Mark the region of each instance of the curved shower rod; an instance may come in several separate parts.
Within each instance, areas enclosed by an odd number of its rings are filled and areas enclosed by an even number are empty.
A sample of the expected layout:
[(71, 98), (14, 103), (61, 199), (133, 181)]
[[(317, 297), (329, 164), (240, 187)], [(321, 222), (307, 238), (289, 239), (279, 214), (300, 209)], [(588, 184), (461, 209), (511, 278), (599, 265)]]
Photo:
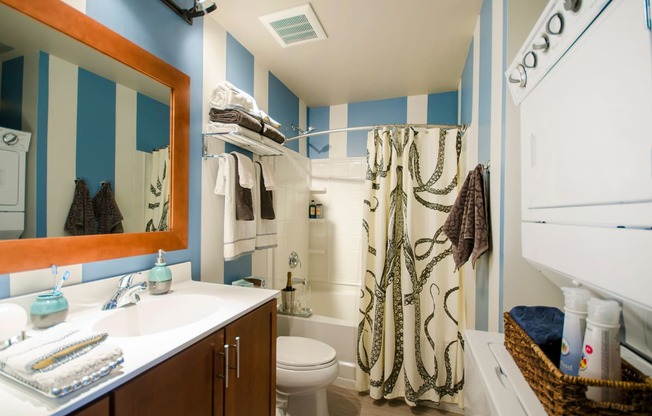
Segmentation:
[(431, 124), (423, 124), (405, 123), (403, 124), (385, 124), (364, 126), (344, 128), (334, 129), (322, 131), (309, 131), (285, 140), (286, 143), (295, 140), (311, 136), (322, 135), (326, 134), (350, 131), (369, 130), (385, 127), (403, 127), (426, 128), (459, 128), (463, 132), (467, 129), (467, 125), (453, 125)]

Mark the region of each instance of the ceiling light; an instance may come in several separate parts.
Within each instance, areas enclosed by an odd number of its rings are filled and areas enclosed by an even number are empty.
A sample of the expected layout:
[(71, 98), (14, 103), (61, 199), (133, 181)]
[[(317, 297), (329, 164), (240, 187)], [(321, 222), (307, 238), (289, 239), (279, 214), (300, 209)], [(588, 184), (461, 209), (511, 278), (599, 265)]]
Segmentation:
[(183, 9), (176, 4), (175, 0), (160, 0), (165, 4), (171, 9), (185, 21), (192, 26), (192, 19), (208, 14), (217, 9), (216, 5), (214, 1), (206, 0), (194, 0), (194, 6), (189, 9)]

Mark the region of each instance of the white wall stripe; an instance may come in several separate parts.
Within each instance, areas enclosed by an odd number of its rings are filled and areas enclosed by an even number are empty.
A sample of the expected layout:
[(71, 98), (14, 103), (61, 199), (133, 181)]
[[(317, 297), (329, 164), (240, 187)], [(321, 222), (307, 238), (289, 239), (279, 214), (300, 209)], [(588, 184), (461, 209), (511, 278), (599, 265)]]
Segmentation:
[[(218, 197), (213, 193), (217, 172), (217, 159), (202, 161), (201, 218), (201, 271), (202, 281), (218, 283), (224, 283), (223, 235), (223, 197)], [(213, 87), (226, 80), (226, 31), (216, 22), (212, 19), (204, 19), (203, 86), (204, 95), (203, 97), (202, 122), (204, 126), (208, 122), (209, 100)], [(219, 140), (208, 140), (210, 153), (224, 153), (224, 143)]]
[(144, 232), (145, 219), (145, 184), (136, 182), (133, 178), (145, 178), (145, 182), (149, 182), (149, 172), (145, 172), (144, 160), (145, 154), (136, 150), (137, 100), (137, 92), (120, 84), (116, 84), (116, 118), (115, 181), (113, 185), (116, 201), (124, 218), (122, 224), (125, 230)]
[[(76, 140), (77, 132), (76, 128), (77, 112), (78, 78), (78, 67), (50, 54), (48, 118), (48, 125), (47, 202), (48, 206), (47, 229), (47, 237), (64, 236), (63, 229), (74, 193), (74, 180), (76, 176), (76, 169), (74, 161), (76, 160)], [(61, 163), (65, 160), (71, 162)]]
[(422, 95), (410, 96), (407, 97), (407, 123), (422, 124), (427, 124), (428, 108), (428, 97), (427, 93)]

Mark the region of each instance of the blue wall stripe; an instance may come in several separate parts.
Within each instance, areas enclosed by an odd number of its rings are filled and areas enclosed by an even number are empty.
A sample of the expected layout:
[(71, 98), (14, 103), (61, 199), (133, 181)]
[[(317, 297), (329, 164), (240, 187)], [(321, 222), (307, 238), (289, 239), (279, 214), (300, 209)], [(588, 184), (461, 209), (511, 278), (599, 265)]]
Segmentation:
[[(480, 74), (479, 85), (478, 145), (478, 159), (480, 163), (484, 163), (490, 159), (491, 100), (491, 72), (492, 58), (491, 54), (492, 40), (492, 0), (484, 0), (480, 16), (480, 55), (479, 70)], [(488, 315), (489, 303), (488, 272), (487, 260), (483, 259), (479, 264), (476, 276), (476, 330), (487, 330), (489, 319)]]
[(21, 56), (2, 62), (2, 82), (0, 86), (0, 126), (18, 130), (22, 130), (22, 106), (24, 67), (24, 58)]
[[(348, 127), (355, 127), (380, 124), (402, 124), (407, 122), (407, 97), (400, 97), (382, 100), (354, 103), (348, 104)], [(355, 157), (366, 156), (366, 151), (367, 131), (350, 131), (347, 137), (347, 157)]]
[(79, 67), (78, 74), (78, 92), (76, 162), (76, 176), (84, 179), (92, 196), (99, 190), (101, 181), (110, 181), (115, 191), (115, 156), (116, 108), (116, 87), (115, 83)]
[(456, 125), (458, 118), (458, 92), (456, 91), (447, 92), (428, 95), (427, 112), (427, 124), (443, 124)]
[[(291, 128), (292, 125), (299, 126), (299, 98), (279, 80), (273, 73), (268, 72), (268, 109), (269, 115), (283, 125), (279, 130), (287, 137), (291, 137), (295, 135)], [(299, 152), (299, 141), (295, 140), (286, 144), (287, 147)]]
[(39, 51), (38, 69), (37, 127), (36, 148), (36, 202), (36, 229), (35, 231), (36, 237), (47, 237), (47, 164), (48, 142), (48, 123), (49, 113), (48, 109), (49, 93), (49, 54)]
[(460, 118), (462, 124), (469, 125), (472, 123), (473, 93), (473, 69), (474, 61), (473, 57), (474, 53), (474, 42), (472, 39), (462, 74), (461, 91), (461, 114)]
[(8, 274), (0, 274), (0, 299), (7, 298), (10, 296), (10, 275)]
[(245, 48), (229, 33), (227, 33), (226, 48), (226, 80), (252, 96), (254, 96), (254, 56)]
[[(318, 136), (313, 136), (308, 138), (307, 143), (307, 157), (314, 159), (325, 159), (329, 158), (329, 151), (330, 147), (328, 135), (320, 135)], [(308, 108), (307, 125), (310, 127), (314, 127), (316, 131), (325, 131), (330, 129), (330, 109), (329, 105), (324, 107), (312, 108)]]
[(170, 129), (170, 107), (141, 93), (137, 93), (136, 149), (140, 151), (150, 153), (156, 148), (160, 148), (169, 145)]

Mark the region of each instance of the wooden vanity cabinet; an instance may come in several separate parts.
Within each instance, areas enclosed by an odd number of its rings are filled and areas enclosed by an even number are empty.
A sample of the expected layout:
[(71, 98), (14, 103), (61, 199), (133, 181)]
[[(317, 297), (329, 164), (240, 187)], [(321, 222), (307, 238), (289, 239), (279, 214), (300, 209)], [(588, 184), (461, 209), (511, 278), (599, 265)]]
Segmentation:
[[(276, 337), (276, 300), (274, 299), (242, 317), (111, 392), (112, 416), (180, 415), (207, 416), (275, 415)], [(228, 386), (225, 370), (225, 356), (229, 353)]]
[[(276, 301), (275, 299), (264, 305), (225, 327), (225, 344), (229, 345), (229, 362), (228, 387), (224, 378), (224, 403), (223, 414), (216, 407), (214, 415), (236, 416), (249, 415), (275, 415), (276, 390)], [(236, 355), (239, 343), (239, 357)]]
[(108, 395), (107, 395), (95, 401), (81, 409), (74, 412), (73, 415), (76, 416), (110, 416), (110, 399)]

